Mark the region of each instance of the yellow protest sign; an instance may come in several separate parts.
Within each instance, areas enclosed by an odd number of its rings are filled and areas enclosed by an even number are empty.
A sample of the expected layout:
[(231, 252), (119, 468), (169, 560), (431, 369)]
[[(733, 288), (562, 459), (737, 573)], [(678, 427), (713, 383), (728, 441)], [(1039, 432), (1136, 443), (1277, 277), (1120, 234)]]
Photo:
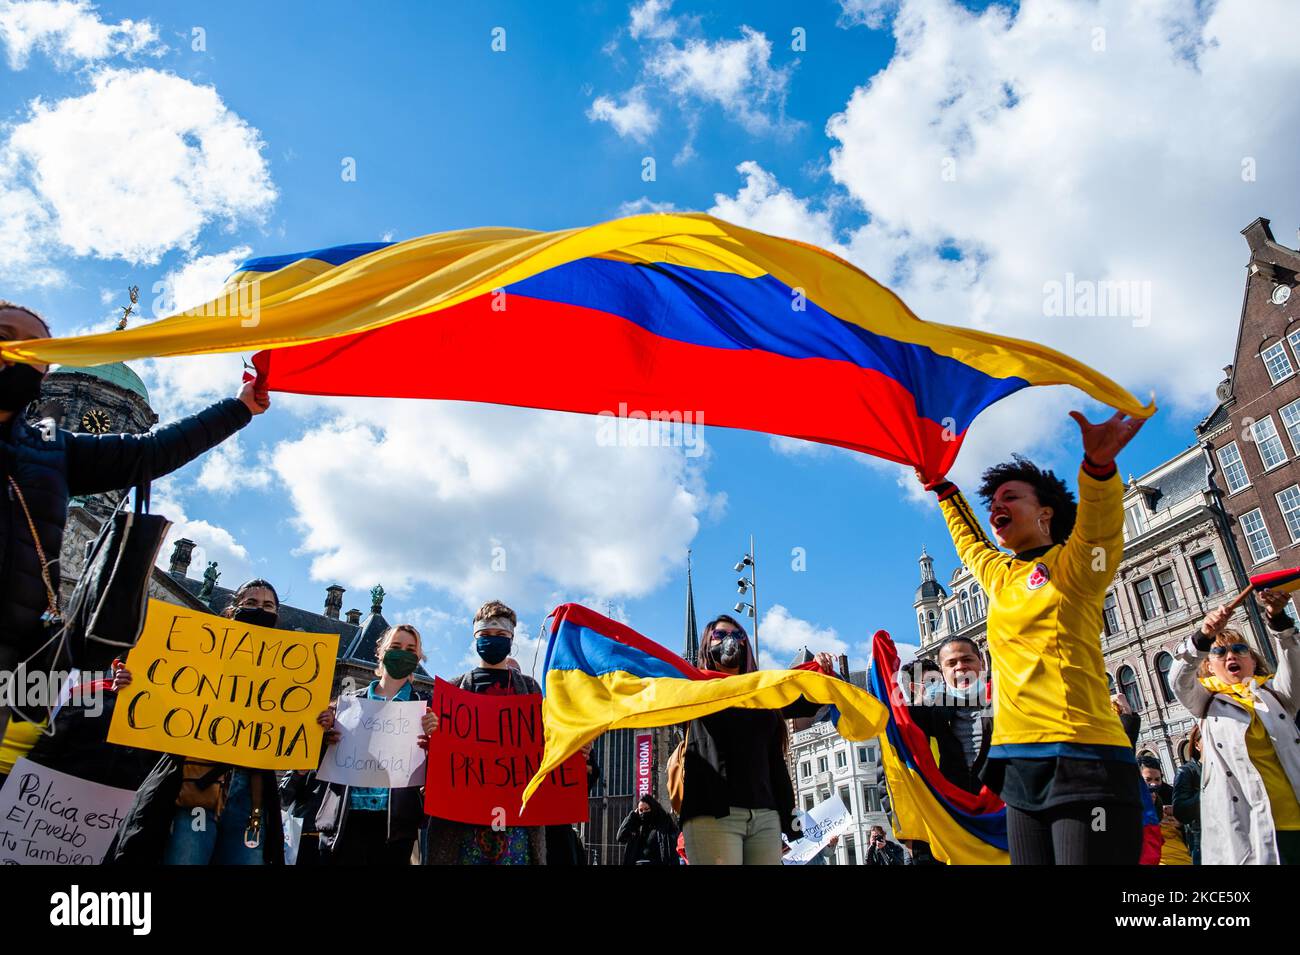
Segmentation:
[(108, 737), (109, 742), (249, 768), (280, 770), (317, 768), (323, 732), (316, 718), (329, 703), (339, 635), (284, 631), (246, 624), (150, 599), (143, 633), (126, 659), (133, 681), (119, 693)]

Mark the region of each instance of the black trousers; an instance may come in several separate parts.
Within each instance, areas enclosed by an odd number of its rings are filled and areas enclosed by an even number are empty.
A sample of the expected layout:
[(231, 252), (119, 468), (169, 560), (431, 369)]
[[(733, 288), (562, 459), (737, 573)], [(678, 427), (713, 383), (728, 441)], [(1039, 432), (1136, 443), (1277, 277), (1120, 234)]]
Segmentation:
[(1010, 856), (1012, 865), (1138, 865), (1143, 841), (1141, 807), (1123, 804), (1082, 802), (1065, 804), (1044, 810), (1028, 812), (1007, 805), (1007, 821)]
[(389, 841), (387, 837), (387, 812), (349, 810), (342, 836), (328, 854), (322, 853), (324, 864), (332, 865), (400, 866), (410, 864), (415, 838)]

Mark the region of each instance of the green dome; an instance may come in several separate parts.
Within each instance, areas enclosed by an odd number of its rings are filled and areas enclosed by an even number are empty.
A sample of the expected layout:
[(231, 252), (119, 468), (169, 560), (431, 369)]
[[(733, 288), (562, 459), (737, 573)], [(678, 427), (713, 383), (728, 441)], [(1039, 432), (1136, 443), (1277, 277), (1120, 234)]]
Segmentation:
[(135, 393), (148, 401), (148, 392), (141, 378), (124, 363), (111, 363), (96, 366), (84, 367), (60, 366), (52, 371), (51, 374), (80, 374), (92, 376), (101, 379), (118, 387)]

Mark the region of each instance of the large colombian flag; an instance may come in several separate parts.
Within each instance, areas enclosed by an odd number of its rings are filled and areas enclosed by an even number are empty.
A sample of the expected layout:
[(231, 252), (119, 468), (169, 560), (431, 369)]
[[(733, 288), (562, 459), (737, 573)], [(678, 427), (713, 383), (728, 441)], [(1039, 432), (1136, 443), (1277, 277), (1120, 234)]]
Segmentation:
[(871, 693), (888, 707), (887, 727), (882, 740), (882, 757), (896, 825), (894, 834), (900, 839), (927, 840), (936, 859), (954, 864), (1009, 864), (1005, 804), (986, 787), (975, 795), (950, 783), (939, 772), (927, 734), (912, 720), (904, 696), (897, 684), (899, 663), (895, 645), (886, 631), (875, 633), (868, 683)]
[(919, 320), (896, 295), (859, 269), (823, 249), (745, 229), (704, 214), (646, 214), (553, 233), (491, 227), (441, 233), (392, 244), (366, 243), (250, 260), (231, 277), (225, 294), (200, 308), (122, 332), (0, 344), (3, 359), (89, 365), (135, 358), (263, 349), (254, 362), (270, 390), (310, 394), (458, 399), (589, 413), (628, 411), (779, 434), (850, 448), (920, 468), (928, 480), (947, 472), (973, 419), (988, 405), (1029, 385), (1072, 384), (1107, 405), (1140, 417), (1155, 411), (1094, 370), (1056, 351), (1029, 342)]
[(837, 729), (845, 738), (864, 741), (881, 733), (887, 714), (879, 701), (859, 688), (813, 669), (765, 670), (733, 676), (698, 669), (660, 645), (620, 623), (580, 605), (569, 602), (553, 610), (543, 683), (543, 716), (546, 744), (542, 764), (524, 792), (524, 803), (546, 775), (599, 735), (611, 729), (657, 727), (690, 721), (727, 708), (780, 709), (803, 697), (813, 702), (834, 705), (838, 711)]

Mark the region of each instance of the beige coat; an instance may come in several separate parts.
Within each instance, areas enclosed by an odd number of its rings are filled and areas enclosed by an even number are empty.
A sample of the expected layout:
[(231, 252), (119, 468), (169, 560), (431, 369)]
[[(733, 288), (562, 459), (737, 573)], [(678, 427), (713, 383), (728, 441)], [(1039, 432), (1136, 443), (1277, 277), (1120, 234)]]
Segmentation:
[[(1200, 664), (1209, 653), (1197, 650), (1190, 637), (1179, 647), (1170, 675), (1176, 697), (1200, 722), (1202, 734), (1201, 828), (1203, 865), (1279, 864), (1279, 855), (1269, 800), (1261, 777), (1249, 759), (1246, 738), (1252, 715), (1239, 703), (1222, 694), (1208, 691), (1196, 678)], [(1278, 661), (1278, 672), (1256, 690), (1255, 713), (1265, 726), (1281, 765), (1296, 793), (1300, 795), (1300, 735), (1295, 722), (1298, 688), (1295, 682), (1300, 669), (1300, 641), (1294, 628), (1272, 635)]]

